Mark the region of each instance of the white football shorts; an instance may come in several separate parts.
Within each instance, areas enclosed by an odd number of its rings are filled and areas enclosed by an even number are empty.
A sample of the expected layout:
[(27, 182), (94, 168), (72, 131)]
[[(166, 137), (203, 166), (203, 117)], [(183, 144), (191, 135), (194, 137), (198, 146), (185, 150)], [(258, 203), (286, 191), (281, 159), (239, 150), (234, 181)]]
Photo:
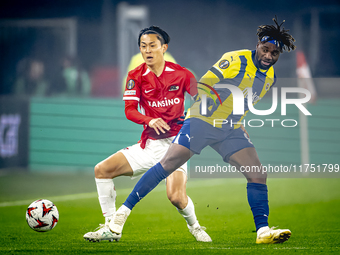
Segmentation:
[[(175, 136), (169, 138), (154, 140), (148, 139), (146, 143), (145, 149), (141, 148), (140, 144), (136, 144), (129, 147), (123, 149), (119, 151), (123, 153), (130, 165), (133, 171), (133, 175), (132, 178), (136, 178), (143, 174), (148, 170), (155, 165), (162, 159), (169, 147), (175, 137)], [(187, 175), (187, 162), (175, 171), (181, 171)]]

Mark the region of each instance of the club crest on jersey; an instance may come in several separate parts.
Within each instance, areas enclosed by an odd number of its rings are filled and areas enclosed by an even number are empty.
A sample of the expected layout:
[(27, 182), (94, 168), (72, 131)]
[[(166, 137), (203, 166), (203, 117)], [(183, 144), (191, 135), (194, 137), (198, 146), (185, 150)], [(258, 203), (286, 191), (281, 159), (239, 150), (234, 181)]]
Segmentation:
[(221, 60), (219, 63), (219, 68), (224, 69), (228, 68), (229, 66), (229, 61), (227, 60)]
[(127, 82), (126, 87), (129, 91), (130, 90), (134, 88), (135, 84), (134, 80), (131, 79)]
[(267, 92), (270, 88), (270, 83), (267, 83), (265, 88)]
[(179, 86), (175, 85), (171, 85), (173, 86), (170, 86), (169, 91), (175, 91), (179, 89)]

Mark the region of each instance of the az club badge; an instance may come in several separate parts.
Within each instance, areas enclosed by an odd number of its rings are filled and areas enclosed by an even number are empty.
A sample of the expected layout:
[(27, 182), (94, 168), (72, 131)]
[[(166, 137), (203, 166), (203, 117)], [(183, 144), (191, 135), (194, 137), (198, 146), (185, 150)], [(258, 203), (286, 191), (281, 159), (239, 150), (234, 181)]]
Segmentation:
[(170, 86), (169, 91), (175, 91), (179, 89), (179, 86), (175, 85), (171, 85), (173, 86)]

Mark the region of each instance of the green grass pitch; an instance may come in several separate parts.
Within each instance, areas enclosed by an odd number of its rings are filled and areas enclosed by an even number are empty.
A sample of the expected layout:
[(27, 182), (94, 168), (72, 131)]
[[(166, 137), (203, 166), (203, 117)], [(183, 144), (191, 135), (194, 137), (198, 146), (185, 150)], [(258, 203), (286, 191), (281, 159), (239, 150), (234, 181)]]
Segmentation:
[[(103, 219), (97, 198), (96, 189), (92, 174), (21, 173), (0, 175), (0, 225), (1, 229), (0, 254), (333, 254), (340, 254), (340, 179), (277, 179), (268, 179), (270, 214), (269, 221), (270, 225), (292, 230), (292, 237), (284, 244), (266, 245), (255, 245), (256, 234), (251, 212), (246, 197), (246, 184), (244, 179), (189, 179), (187, 192), (194, 202), (198, 219), (213, 239), (213, 243), (198, 243), (189, 232), (183, 219), (167, 199), (163, 182), (136, 206), (125, 225), (122, 239), (118, 242), (91, 243), (84, 240), (83, 236), (86, 232), (94, 230)], [(55, 229), (49, 232), (41, 233), (30, 230), (25, 219), (25, 212), (28, 205), (33, 201), (40, 198), (52, 200), (58, 208), (61, 217)], [(117, 202), (118, 206), (123, 202), (136, 182), (126, 177), (116, 178)]]

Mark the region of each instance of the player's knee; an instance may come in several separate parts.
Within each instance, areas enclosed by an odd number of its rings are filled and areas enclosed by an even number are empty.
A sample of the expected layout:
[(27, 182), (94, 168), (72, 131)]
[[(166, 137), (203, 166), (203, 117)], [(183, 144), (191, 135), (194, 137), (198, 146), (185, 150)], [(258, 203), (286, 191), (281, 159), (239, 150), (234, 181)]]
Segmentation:
[(169, 170), (173, 168), (171, 164), (168, 164), (170, 163), (165, 160), (163, 158), (160, 162), (160, 163), (165, 171)]
[(99, 162), (94, 168), (95, 177), (98, 178), (102, 177), (102, 175), (101, 171), (101, 169), (102, 171), (101, 166)]
[(185, 198), (186, 196), (178, 192), (174, 192), (176, 193), (169, 193), (167, 194), (168, 198), (173, 205), (180, 209), (184, 209), (186, 207), (187, 201), (186, 203)]
[(170, 159), (164, 160), (163, 158), (160, 162), (164, 170), (169, 172), (171, 173), (176, 170), (180, 165), (181, 167), (181, 164), (176, 164), (178, 163), (173, 161), (175, 160)]
[(266, 184), (267, 177), (267, 173), (261, 173), (261, 174), (250, 176), (247, 177), (248, 184), (249, 183), (255, 183)]
[(94, 168), (95, 177), (98, 178), (112, 178), (110, 174), (108, 172), (105, 167), (102, 163), (98, 163)]

